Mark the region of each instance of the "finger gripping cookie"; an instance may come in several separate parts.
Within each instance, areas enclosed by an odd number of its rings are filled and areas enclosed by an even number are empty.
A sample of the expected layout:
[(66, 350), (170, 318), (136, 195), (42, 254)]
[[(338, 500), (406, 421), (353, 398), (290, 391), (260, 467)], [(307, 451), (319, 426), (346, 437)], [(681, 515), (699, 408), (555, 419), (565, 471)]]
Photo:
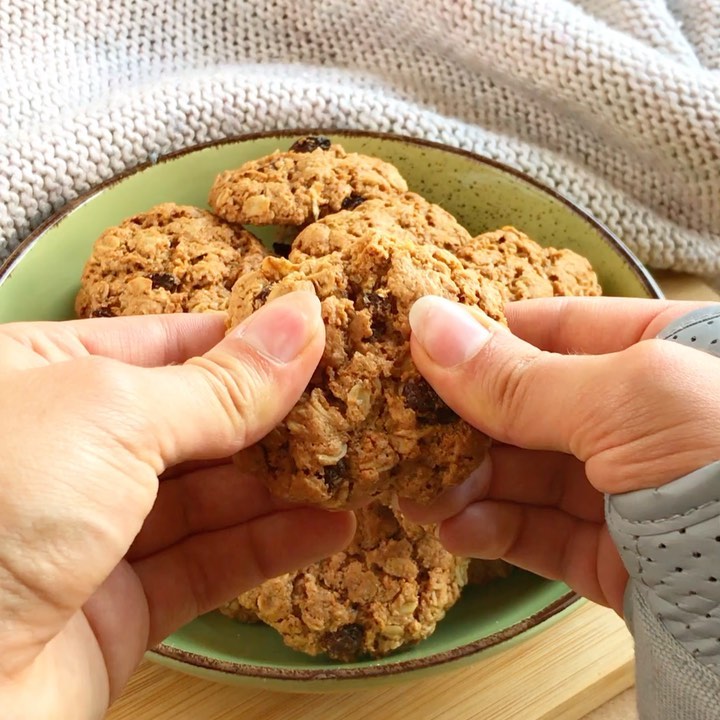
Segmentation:
[(85, 266), (75, 306), (78, 317), (86, 317), (183, 312), (197, 312), (226, 309), (232, 287), (239, 276), (258, 267), (265, 253), (259, 240), (240, 226), (228, 224), (206, 211), (194, 207), (165, 203), (127, 219), (118, 226), (105, 230), (95, 243), (90, 257)]
[(336, 508), (391, 490), (421, 502), (434, 498), (445, 488), (460, 482), (482, 461), (488, 439), (456, 416), (417, 373), (410, 355), (408, 313), (415, 299), (430, 293), (477, 306), (493, 317), (503, 322), (499, 289), (445, 251), (432, 246), (417, 246), (405, 232), (392, 235), (366, 234), (349, 246), (346, 252), (306, 258), (297, 263), (280, 258), (266, 258), (258, 270), (240, 279), (233, 290), (229, 311), (231, 325), (239, 323), (269, 300), (295, 290), (310, 290), (320, 298), (326, 330), (326, 347), (318, 369), (303, 395), (283, 423), (259, 443), (236, 456), (239, 465), (264, 477), (273, 493), (284, 499)]
[(242, 618), (249, 613), (277, 630), (289, 647), (313, 655), (324, 654), (335, 660), (349, 663), (365, 656), (379, 657), (428, 637), (451, 606), (456, 602), (467, 579), (467, 561), (453, 556), (442, 547), (432, 526), (425, 527), (409, 523), (389, 508), (373, 504), (356, 512), (358, 527), (354, 540), (347, 550), (297, 572), (279, 577), (243, 594), (222, 610), (226, 615)]
[(339, 145), (332, 145), (326, 137), (307, 137), (297, 142), (286, 152), (279, 151), (218, 175), (211, 189), (209, 200), (211, 206), (220, 217), (232, 222), (260, 225), (270, 224), (300, 226), (317, 219), (323, 215), (339, 211), (365, 199), (406, 192), (407, 184), (396, 168), (380, 159), (356, 153), (348, 153)]

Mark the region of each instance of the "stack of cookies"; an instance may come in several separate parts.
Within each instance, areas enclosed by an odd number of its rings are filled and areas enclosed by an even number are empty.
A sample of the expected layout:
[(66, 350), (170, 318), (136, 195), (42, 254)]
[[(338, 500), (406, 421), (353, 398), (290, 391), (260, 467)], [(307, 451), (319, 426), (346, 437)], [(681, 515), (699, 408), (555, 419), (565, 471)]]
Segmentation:
[[(438, 542), (434, 528), (411, 524), (393, 507), (398, 496), (429, 503), (445, 489), (461, 482), (482, 462), (490, 440), (460, 419), (419, 375), (410, 358), (408, 314), (414, 300), (429, 293), (478, 307), (501, 323), (505, 303), (522, 298), (601, 294), (597, 279), (587, 260), (570, 251), (544, 248), (510, 226), (472, 238), (450, 213), (410, 191), (396, 168), (380, 159), (346, 151), (323, 137), (305, 137), (285, 152), (279, 151), (218, 175), (209, 194), (213, 212), (165, 203), (102, 233), (84, 270), (75, 310), (83, 317), (130, 314), (227, 310), (230, 328), (274, 298), (299, 289), (314, 292), (320, 300), (326, 328), (326, 351), (306, 391), (286, 419), (258, 444), (238, 454), (237, 464), (265, 479), (273, 494), (288, 501), (338, 509), (359, 506), (357, 535), (348, 550), (297, 572), (277, 578), (236, 598), (222, 611), (243, 621), (260, 620), (275, 628), (289, 646), (313, 655), (323, 653), (341, 662), (380, 656), (429, 636), (468, 580), (468, 561), (451, 556)], [(276, 243), (271, 254), (244, 226), (279, 225), (284, 243)], [(476, 563), (471, 574), (481, 582), (508, 572), (502, 563)]]

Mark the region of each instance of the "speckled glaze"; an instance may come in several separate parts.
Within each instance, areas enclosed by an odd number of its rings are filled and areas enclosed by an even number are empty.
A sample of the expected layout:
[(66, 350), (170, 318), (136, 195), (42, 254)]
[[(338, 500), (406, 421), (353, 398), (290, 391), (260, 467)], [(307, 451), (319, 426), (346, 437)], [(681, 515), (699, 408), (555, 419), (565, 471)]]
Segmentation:
[[(469, 588), (428, 640), (381, 660), (341, 665), (288, 650), (274, 631), (262, 625), (240, 625), (215, 612), (199, 618), (174, 634), (148, 655), (152, 659), (183, 671), (221, 681), (298, 692), (327, 692), (413, 679), (463, 664), (528, 637), (577, 607), (577, 599), (565, 585), (520, 572), (483, 588)], [(207, 193), (216, 173), (289, 145), (299, 137), (317, 130), (248, 136), (179, 153), (116, 178), (63, 209), (22, 244), (0, 270), (0, 322), (47, 319), (59, 320), (71, 317), (81, 271), (93, 243), (103, 229), (160, 202), (170, 201), (207, 207)], [(324, 132), (348, 150), (373, 154), (397, 165), (413, 190), (448, 209), (474, 234), (511, 223), (542, 244), (571, 248), (588, 257), (597, 271), (605, 294), (630, 297), (660, 297), (657, 285), (623, 245), (583, 211), (524, 175), (477, 156), (430, 143), (386, 135)], [(260, 231), (267, 241), (272, 240), (272, 230)]]

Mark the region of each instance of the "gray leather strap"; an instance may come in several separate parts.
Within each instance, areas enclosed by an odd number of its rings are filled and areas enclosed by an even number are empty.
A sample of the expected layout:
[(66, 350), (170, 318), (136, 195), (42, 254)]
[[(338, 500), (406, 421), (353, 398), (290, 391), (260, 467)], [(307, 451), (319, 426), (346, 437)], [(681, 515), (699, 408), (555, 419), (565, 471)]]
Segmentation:
[(664, 328), (657, 336), (661, 339), (673, 341), (703, 351), (720, 358), (720, 305), (712, 305), (697, 309), (681, 317)]
[[(606, 517), (611, 534), (620, 551), (621, 557), (631, 577), (628, 593), (636, 586), (650, 610), (691, 655), (720, 675), (720, 461), (657, 489), (639, 491), (609, 497), (606, 504)], [(632, 624), (633, 604), (626, 602), (626, 620)]]
[[(720, 460), (662, 487), (606, 497), (606, 516), (609, 529), (631, 578), (626, 592), (626, 619), (631, 627), (639, 620), (633, 616), (637, 598), (642, 598), (646, 611), (680, 643), (690, 662), (694, 659), (720, 676)], [(720, 357), (720, 305), (713, 305), (690, 312), (668, 326), (657, 336)]]

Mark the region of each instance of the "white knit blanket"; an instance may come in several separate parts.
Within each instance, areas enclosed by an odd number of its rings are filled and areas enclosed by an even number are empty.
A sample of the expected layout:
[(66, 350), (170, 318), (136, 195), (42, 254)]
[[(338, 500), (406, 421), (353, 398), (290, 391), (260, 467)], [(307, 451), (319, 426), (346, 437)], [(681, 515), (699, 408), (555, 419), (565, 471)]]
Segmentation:
[(0, 0), (0, 260), (34, 227), (69, 200), (122, 170), (163, 154), (201, 142), (264, 129), (321, 126), (380, 130), (427, 138), (482, 153), (527, 172), (589, 209), (649, 264), (711, 275), (720, 275), (720, 0), (282, 0)]

